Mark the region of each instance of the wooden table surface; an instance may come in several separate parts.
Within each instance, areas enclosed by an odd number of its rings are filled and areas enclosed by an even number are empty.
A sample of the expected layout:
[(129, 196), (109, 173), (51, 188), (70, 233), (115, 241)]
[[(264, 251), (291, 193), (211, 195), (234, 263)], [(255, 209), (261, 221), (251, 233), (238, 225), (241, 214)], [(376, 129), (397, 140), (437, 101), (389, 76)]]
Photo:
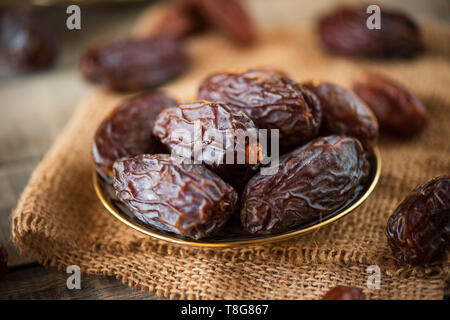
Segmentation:
[[(5, 279), (0, 282), (0, 299), (158, 299), (156, 295), (128, 287), (112, 277), (92, 276), (82, 275), (81, 282), (82, 290), (67, 290), (66, 283), (68, 274), (38, 265), (32, 257), (21, 256), (10, 241), (10, 214), (16, 203), (34, 168), (51, 145), (58, 133), (65, 126), (77, 103), (95, 89), (80, 78), (76, 69), (76, 62), (81, 51), (90, 44), (124, 35), (130, 30), (139, 15), (148, 3), (137, 4), (82, 7), (82, 29), (77, 31), (68, 31), (65, 27), (66, 7), (55, 7), (43, 9), (43, 13), (55, 27), (58, 34), (60, 53), (56, 65), (49, 70), (23, 74), (17, 74), (0, 61), (0, 242), (7, 248), (9, 255), (8, 267), (9, 271)], [(285, 23), (298, 25), (312, 23), (316, 13), (330, 8), (338, 1), (256, 0), (247, 0), (247, 4), (258, 23), (274, 24)], [(380, 1), (402, 8), (418, 19), (431, 19), (443, 23), (450, 23), (450, 3), (446, 0), (429, 1), (425, 0), (395, 1)]]

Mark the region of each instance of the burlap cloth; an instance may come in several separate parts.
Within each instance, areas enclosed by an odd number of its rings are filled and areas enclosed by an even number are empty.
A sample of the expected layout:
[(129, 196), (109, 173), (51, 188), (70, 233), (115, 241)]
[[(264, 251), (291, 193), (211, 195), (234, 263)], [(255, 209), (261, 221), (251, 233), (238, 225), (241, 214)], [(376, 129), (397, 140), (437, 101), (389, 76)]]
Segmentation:
[[(172, 298), (228, 299), (316, 299), (334, 285), (354, 285), (362, 288), (370, 299), (442, 299), (449, 274), (449, 262), (443, 262), (416, 268), (398, 265), (392, 257), (384, 233), (387, 219), (402, 199), (416, 186), (438, 175), (450, 172), (450, 29), (424, 25), (427, 53), (411, 61), (367, 61), (336, 57), (324, 53), (310, 29), (261, 30), (259, 44), (251, 48), (239, 48), (220, 36), (213, 34), (197, 36), (185, 42), (193, 61), (189, 72), (162, 89), (182, 101), (194, 98), (199, 81), (210, 72), (230, 68), (244, 68), (256, 66), (267, 66), (284, 70), (299, 81), (314, 78), (326, 79), (346, 86), (356, 73), (364, 69), (373, 69), (396, 79), (417, 95), (426, 105), (429, 116), (428, 126), (420, 137), (405, 141), (382, 136), (380, 143), (382, 158), (382, 175), (376, 190), (361, 208), (339, 221), (314, 233), (292, 240), (279, 243), (230, 249), (202, 249), (182, 247), (155, 240), (120, 223), (105, 210), (95, 194), (92, 184), (92, 162), (90, 150), (94, 130), (105, 115), (122, 100), (125, 96), (99, 90), (80, 104), (69, 123), (32, 175), (12, 216), (12, 234), (14, 243), (24, 255), (33, 253), (42, 264), (63, 268), (68, 265), (79, 265), (84, 273), (116, 276), (129, 285)], [(374, 264), (380, 267), (381, 273), (381, 289), (368, 289), (366, 267)], [(148, 32), (155, 12), (147, 12), (134, 32), (139, 35)]]

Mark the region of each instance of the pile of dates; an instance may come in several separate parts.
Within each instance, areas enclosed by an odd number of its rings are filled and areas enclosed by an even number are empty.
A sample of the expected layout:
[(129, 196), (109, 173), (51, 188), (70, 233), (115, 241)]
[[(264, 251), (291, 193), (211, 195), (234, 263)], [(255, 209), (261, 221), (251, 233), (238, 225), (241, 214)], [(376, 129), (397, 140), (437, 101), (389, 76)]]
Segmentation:
[(94, 138), (92, 150), (95, 165), (99, 174), (113, 185), (118, 199), (123, 202), (138, 219), (147, 225), (191, 239), (201, 239), (215, 234), (219, 231), (226, 232), (229, 220), (240, 221), (243, 229), (250, 234), (274, 234), (286, 232), (303, 225), (319, 221), (354, 199), (361, 190), (370, 172), (369, 156), (378, 139), (378, 123), (372, 111), (352, 92), (334, 84), (326, 82), (298, 83), (283, 73), (264, 69), (252, 69), (241, 72), (231, 71), (211, 74), (199, 85), (198, 100), (180, 103), (160, 91), (146, 92), (128, 99), (110, 113), (99, 126)]

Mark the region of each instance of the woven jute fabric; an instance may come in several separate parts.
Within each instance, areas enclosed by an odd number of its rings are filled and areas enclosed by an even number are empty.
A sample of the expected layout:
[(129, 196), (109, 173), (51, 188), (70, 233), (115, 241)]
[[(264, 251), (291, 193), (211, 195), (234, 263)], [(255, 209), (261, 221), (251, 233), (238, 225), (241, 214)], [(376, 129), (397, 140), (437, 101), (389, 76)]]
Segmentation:
[[(247, 48), (237, 47), (221, 36), (213, 34), (195, 36), (186, 41), (186, 47), (191, 57), (191, 67), (186, 74), (162, 89), (182, 102), (195, 98), (200, 80), (212, 71), (262, 66), (283, 70), (296, 80), (323, 79), (347, 86), (355, 75), (364, 70), (373, 70), (391, 77), (401, 83), (419, 97), (426, 105), (429, 117), (427, 128), (420, 136), (407, 140), (400, 140), (382, 135), (379, 145), (382, 157), (382, 176), (374, 192), (361, 207), (344, 218), (311, 234), (280, 243), (223, 249), (206, 249), (178, 246), (155, 240), (124, 225), (108, 213), (96, 196), (92, 182), (93, 165), (90, 150), (94, 131), (104, 116), (126, 97), (100, 89), (78, 106), (71, 120), (32, 175), (12, 215), (12, 234), (14, 243), (23, 254), (35, 254), (41, 263), (62, 269), (73, 264), (80, 266), (84, 273), (116, 276), (129, 285), (172, 298), (221, 299), (318, 299), (326, 291), (335, 285), (351, 285), (362, 287), (369, 299), (442, 299), (449, 276), (448, 260), (423, 267), (413, 267), (397, 264), (388, 247), (384, 232), (387, 220), (401, 200), (414, 188), (436, 176), (450, 172), (450, 30), (425, 24), (424, 34), (427, 50), (425, 54), (412, 60), (390, 61), (371, 61), (332, 56), (324, 52), (311, 29), (262, 30), (257, 45)], [(366, 284), (370, 274), (365, 271), (369, 265), (379, 266), (381, 289), (369, 289)], [(149, 31), (149, 22), (153, 21), (149, 12), (135, 30), (136, 34), (143, 34)]]

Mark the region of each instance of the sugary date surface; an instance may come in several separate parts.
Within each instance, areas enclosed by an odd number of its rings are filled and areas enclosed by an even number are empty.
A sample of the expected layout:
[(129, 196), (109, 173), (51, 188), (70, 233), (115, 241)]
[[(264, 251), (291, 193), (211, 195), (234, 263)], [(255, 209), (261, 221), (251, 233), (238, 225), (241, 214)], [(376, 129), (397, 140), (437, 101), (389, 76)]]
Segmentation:
[(2, 54), (10, 64), (19, 69), (28, 70), (48, 67), (53, 63), (56, 56), (56, 49), (54, 36), (44, 18), (38, 14), (35, 10), (29, 9), (5, 9), (0, 12), (0, 46)]
[(309, 91), (283, 74), (278, 72), (266, 70), (249, 70), (244, 72), (226, 72), (214, 74), (206, 78), (200, 85), (198, 98), (211, 101), (218, 101), (226, 103), (236, 111), (244, 111), (255, 123), (260, 129), (280, 129), (280, 146), (290, 146), (310, 141), (318, 135), (322, 114), (320, 104), (316, 97)]
[(369, 17), (366, 11), (367, 7), (349, 7), (345, 6), (336, 9), (320, 18), (318, 24), (318, 31), (322, 42), (327, 49), (332, 52), (345, 55), (370, 57), (377, 58), (407, 58), (415, 56), (423, 50), (419, 29), (411, 19), (402, 13), (387, 10), (382, 7), (381, 14), (381, 18), (380, 29), (369, 29), (366, 23)]
[(139, 95), (128, 99), (112, 111), (102, 122), (97, 130), (93, 140), (92, 151), (93, 158), (98, 172), (104, 176), (112, 176), (112, 168), (114, 161), (122, 157), (128, 157), (146, 153), (159, 153), (163, 151), (163, 147), (159, 141), (153, 136), (152, 131), (153, 124), (159, 112), (164, 108), (176, 105), (176, 101), (165, 94), (161, 92), (154, 91), (145, 93)]
[(8, 253), (5, 247), (1, 244), (0, 245), (0, 281), (4, 278), (7, 272)]
[[(254, 140), (244, 141), (238, 137), (239, 132), (252, 134), (257, 139), (256, 125), (244, 112), (233, 112), (231, 108), (224, 104), (205, 101), (197, 101), (189, 104), (182, 104), (162, 110), (158, 116), (153, 129), (154, 135), (171, 151), (172, 155), (181, 156), (188, 159), (200, 161), (226, 181), (236, 187), (242, 186), (254, 174), (261, 159), (262, 149), (258, 141)], [(197, 144), (199, 153), (195, 153)]]
[(361, 143), (356, 139), (351, 137), (329, 136), (319, 138), (281, 157), (278, 172), (272, 175), (265, 175), (257, 174), (251, 178), (246, 187), (242, 198), (241, 221), (244, 228), (249, 232), (255, 234), (271, 234), (284, 232), (298, 226), (321, 218), (344, 204), (354, 196), (356, 188), (360, 185), (368, 173), (369, 165)]
[(239, 0), (195, 0), (204, 19), (235, 41), (243, 45), (251, 44), (255, 39), (255, 31), (251, 19), (241, 4)]
[(353, 91), (371, 108), (378, 120), (381, 129), (402, 137), (410, 137), (422, 131), (426, 124), (426, 112), (425, 108), (418, 98), (414, 96), (400, 85), (385, 77), (371, 73), (367, 73), (358, 77), (353, 84)]
[(361, 100), (352, 92), (334, 84), (322, 81), (312, 81), (302, 84), (307, 88), (313, 92), (319, 100), (322, 110), (323, 116), (322, 120), (321, 133), (323, 135), (335, 134), (352, 136), (357, 138), (362, 142), (365, 147), (370, 148), (374, 146), (377, 142), (378, 136), (378, 123), (376, 117), (366, 104)]
[(360, 288), (347, 286), (337, 286), (326, 293), (322, 298), (322, 300), (365, 300), (365, 295)]
[(200, 164), (184, 164), (169, 155), (140, 155), (133, 158), (122, 159), (115, 162), (114, 167), (114, 186), (118, 198), (128, 206), (142, 222), (163, 230), (170, 231), (183, 236), (195, 239), (200, 239), (213, 234), (222, 228), (236, 208), (238, 196), (233, 188), (204, 166)]
[(445, 251), (449, 250), (450, 242), (450, 175), (444, 175), (436, 178), (420, 186), (413, 192), (403, 200), (388, 221), (386, 231), (387, 240), (395, 257), (402, 262), (416, 265), (427, 263), (440, 258)]
[(157, 87), (175, 78), (184, 72), (188, 65), (188, 58), (182, 47), (177, 40), (159, 35), (142, 39), (137, 39), (127, 38), (88, 49), (81, 57), (79, 63), (79, 67), (80, 71), (85, 78), (92, 82), (104, 84), (111, 89), (122, 91), (135, 91)]

